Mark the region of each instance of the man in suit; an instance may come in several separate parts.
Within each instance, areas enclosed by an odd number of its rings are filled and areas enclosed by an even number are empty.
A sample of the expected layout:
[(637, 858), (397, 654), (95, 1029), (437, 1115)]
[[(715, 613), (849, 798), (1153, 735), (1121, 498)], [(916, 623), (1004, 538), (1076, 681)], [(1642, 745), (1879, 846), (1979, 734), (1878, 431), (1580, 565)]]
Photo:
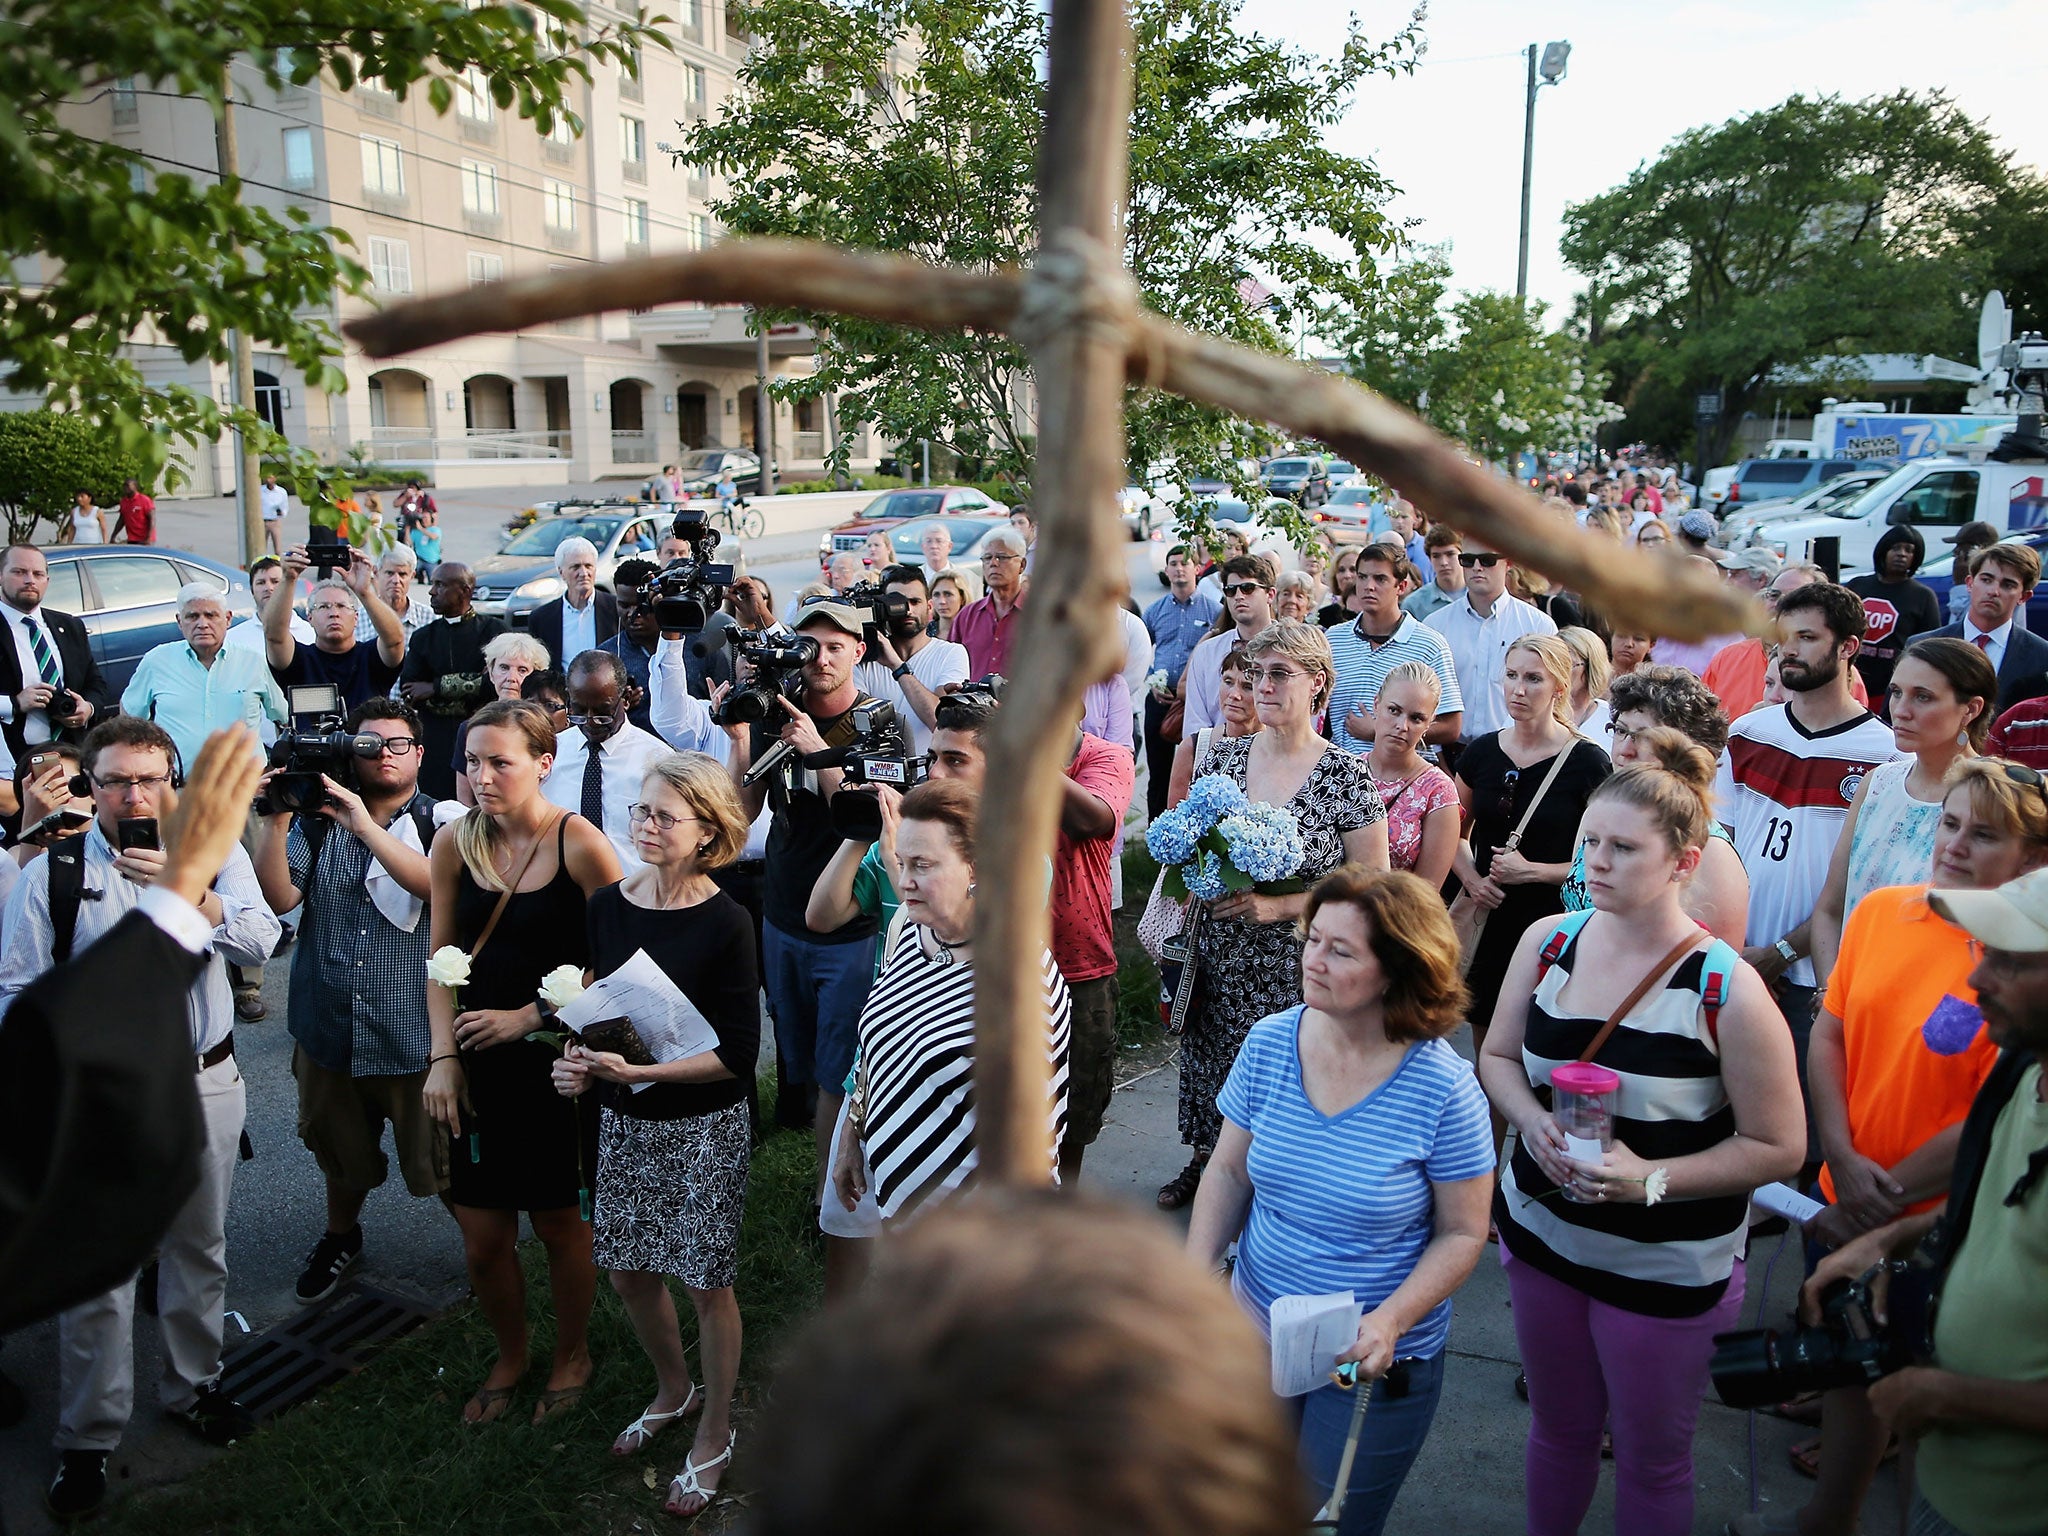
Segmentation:
[(1960, 638), (1980, 647), (1996, 669), (1999, 691), (1996, 709), (2001, 713), (2028, 699), (2048, 695), (2048, 642), (2017, 626), (2015, 619), (2040, 579), (2040, 555), (2024, 544), (1995, 544), (1979, 552), (1970, 568), (1967, 609), (1961, 621), (1934, 632), (1940, 636)]
[(114, 712), (115, 701), (94, 660), (89, 635), (78, 617), (41, 608), (50, 577), (44, 553), (29, 544), (8, 545), (0, 562), (0, 611), (7, 623), (8, 643), (0, 646), (0, 733), (12, 758), (22, 760), (28, 748), (61, 736), (78, 741), (99, 717)]
[(528, 623), (529, 632), (546, 646), (557, 668), (566, 669), (569, 662), (586, 651), (597, 649), (619, 632), (618, 606), (612, 594), (596, 591), (598, 553), (589, 539), (573, 537), (563, 540), (554, 554), (556, 569), (564, 585), (564, 595), (535, 609)]

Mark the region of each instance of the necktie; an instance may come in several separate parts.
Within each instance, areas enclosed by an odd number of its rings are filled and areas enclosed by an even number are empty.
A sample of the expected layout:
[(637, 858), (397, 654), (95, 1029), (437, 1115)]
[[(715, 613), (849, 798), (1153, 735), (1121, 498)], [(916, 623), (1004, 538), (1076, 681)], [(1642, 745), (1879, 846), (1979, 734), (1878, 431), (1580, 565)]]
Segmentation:
[(604, 826), (603, 807), (602, 756), (601, 749), (595, 745), (589, 745), (581, 790), (581, 814), (601, 831)]
[(25, 617), (22, 622), (28, 631), (31, 648), (42, 681), (53, 687), (62, 687), (62, 674), (49, 641), (45, 635), (41, 624), (33, 617)]
[(1987, 653), (1992, 643), (1992, 637), (1988, 634), (1979, 634), (1973, 638), (1973, 643), (1982, 651)]

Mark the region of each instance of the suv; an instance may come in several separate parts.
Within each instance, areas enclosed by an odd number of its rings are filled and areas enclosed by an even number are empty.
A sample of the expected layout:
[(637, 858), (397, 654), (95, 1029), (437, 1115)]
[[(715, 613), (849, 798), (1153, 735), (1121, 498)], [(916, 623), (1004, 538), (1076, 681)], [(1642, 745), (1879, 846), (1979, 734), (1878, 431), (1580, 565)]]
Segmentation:
[(1259, 482), (1268, 494), (1292, 500), (1305, 508), (1313, 508), (1328, 501), (1331, 487), (1326, 460), (1317, 455), (1292, 455), (1271, 459), (1260, 469)]
[(1869, 571), (1875, 543), (1890, 526), (1911, 526), (1918, 530), (1930, 551), (1967, 522), (1986, 521), (2006, 535), (2048, 525), (2048, 461), (1982, 462), (1948, 456), (1909, 460), (1859, 497), (1825, 515), (1765, 524), (1756, 541), (1798, 559), (1813, 538), (1839, 537), (1841, 569), (1845, 575)]
[(1739, 508), (1742, 503), (1791, 499), (1820, 484), (1864, 466), (1868, 461), (1848, 458), (1807, 459), (1797, 458), (1754, 458), (1740, 462), (1728, 485), (1723, 504), (1724, 512)]

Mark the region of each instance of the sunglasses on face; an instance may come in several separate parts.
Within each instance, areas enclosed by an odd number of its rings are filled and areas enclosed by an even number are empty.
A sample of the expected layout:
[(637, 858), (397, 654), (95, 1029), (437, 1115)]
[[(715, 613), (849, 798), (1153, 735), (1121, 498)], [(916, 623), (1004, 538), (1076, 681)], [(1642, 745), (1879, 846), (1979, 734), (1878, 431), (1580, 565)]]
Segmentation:
[(1250, 593), (1269, 590), (1260, 584), (1252, 582), (1243, 582), (1235, 584), (1224, 586), (1226, 596), (1233, 597)]
[(1467, 569), (1477, 567), (1492, 568), (1498, 564), (1502, 558), (1498, 553), (1461, 553), (1458, 558), (1461, 566)]

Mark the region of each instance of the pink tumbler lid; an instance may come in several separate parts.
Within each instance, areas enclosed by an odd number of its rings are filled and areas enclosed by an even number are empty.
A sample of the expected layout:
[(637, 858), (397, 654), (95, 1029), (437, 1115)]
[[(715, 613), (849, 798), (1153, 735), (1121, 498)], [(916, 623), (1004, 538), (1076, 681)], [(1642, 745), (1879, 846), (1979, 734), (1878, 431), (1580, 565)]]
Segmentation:
[(1585, 1095), (1593, 1095), (1617, 1092), (1621, 1082), (1618, 1074), (1607, 1068), (1587, 1063), (1574, 1062), (1554, 1068), (1550, 1075), (1551, 1086), (1556, 1091)]

